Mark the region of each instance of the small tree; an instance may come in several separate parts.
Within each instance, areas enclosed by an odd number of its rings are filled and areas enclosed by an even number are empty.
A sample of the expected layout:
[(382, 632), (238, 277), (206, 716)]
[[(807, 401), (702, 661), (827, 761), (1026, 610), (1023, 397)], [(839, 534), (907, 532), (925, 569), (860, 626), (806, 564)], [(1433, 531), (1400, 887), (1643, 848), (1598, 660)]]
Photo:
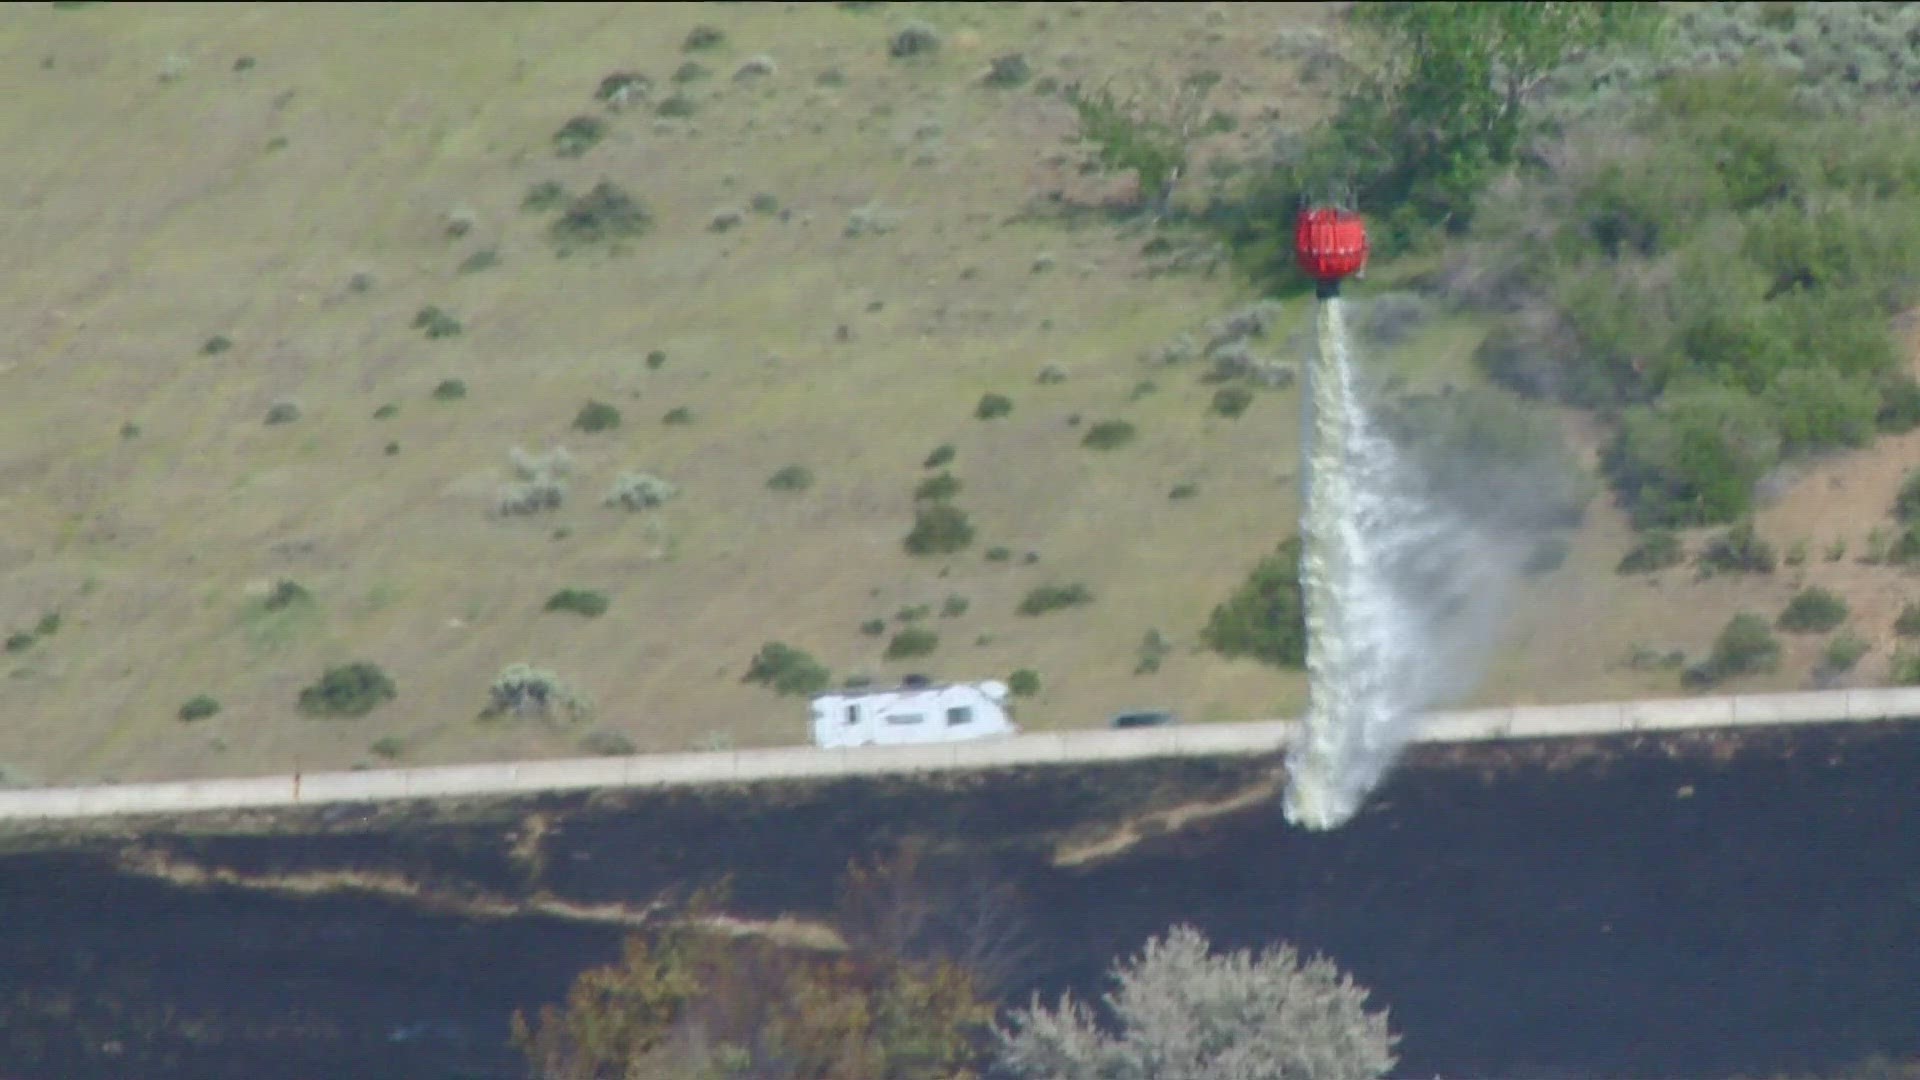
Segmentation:
[(1770, 632), (1765, 620), (1756, 614), (1742, 613), (1729, 620), (1715, 640), (1707, 665), (1708, 671), (1714, 679), (1727, 678), (1771, 669), (1777, 664), (1781, 650), (1779, 643)]
[(1150, 940), (1141, 954), (1116, 964), (1110, 976), (1117, 987), (1105, 999), (1120, 1028), (1117, 1036), (1099, 1028), (1091, 1011), (1067, 994), (1053, 1011), (1037, 1001), (1012, 1015), (1009, 1027), (995, 1029), (1001, 1067), (1022, 1080), (1359, 1080), (1385, 1076), (1398, 1060), (1386, 1012), (1367, 1010), (1368, 992), (1326, 959), (1303, 960), (1291, 946), (1280, 945), (1255, 956), (1246, 951), (1214, 956), (1206, 936), (1190, 926), (1175, 926), (1163, 937)]

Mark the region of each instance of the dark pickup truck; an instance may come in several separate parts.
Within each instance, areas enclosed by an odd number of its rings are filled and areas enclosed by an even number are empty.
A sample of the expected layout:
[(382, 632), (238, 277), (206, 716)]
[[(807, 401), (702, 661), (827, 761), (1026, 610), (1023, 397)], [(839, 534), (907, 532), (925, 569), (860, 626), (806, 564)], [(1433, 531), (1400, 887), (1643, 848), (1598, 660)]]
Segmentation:
[(1165, 711), (1131, 711), (1115, 715), (1110, 722), (1112, 728), (1130, 728), (1163, 726), (1177, 722), (1173, 713)]

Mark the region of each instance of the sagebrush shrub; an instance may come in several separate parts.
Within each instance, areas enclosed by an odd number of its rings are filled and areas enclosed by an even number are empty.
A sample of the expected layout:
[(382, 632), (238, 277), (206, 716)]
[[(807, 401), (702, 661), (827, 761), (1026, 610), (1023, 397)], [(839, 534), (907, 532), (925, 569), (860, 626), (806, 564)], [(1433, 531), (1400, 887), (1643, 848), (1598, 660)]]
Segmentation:
[(682, 48), (684, 52), (706, 51), (716, 49), (726, 41), (726, 35), (719, 29), (709, 24), (701, 24), (694, 27), (683, 41)]
[(263, 422), (268, 425), (279, 425), (293, 422), (299, 419), (302, 413), (296, 402), (286, 400), (273, 403), (266, 412)]
[(604, 505), (638, 511), (660, 506), (678, 493), (678, 489), (671, 483), (657, 476), (646, 473), (625, 473), (618, 477), (603, 501)]
[(463, 331), (463, 326), (459, 319), (435, 305), (429, 305), (417, 311), (410, 328), (423, 330), (428, 339), (439, 339), (458, 335)]
[(1685, 553), (1679, 537), (1673, 532), (1666, 530), (1656, 530), (1644, 534), (1640, 542), (1625, 555), (1616, 566), (1616, 572), (1621, 574), (1653, 572), (1678, 565), (1684, 561)]
[(914, 22), (908, 24), (894, 34), (889, 41), (888, 52), (891, 57), (898, 59), (925, 55), (934, 52), (940, 47), (942, 40), (937, 30), (925, 22)]
[(916, 501), (933, 502), (948, 502), (959, 494), (963, 483), (949, 472), (942, 472), (933, 476), (925, 478), (916, 486), (913, 497)]
[(552, 671), (523, 662), (506, 665), (489, 687), (489, 702), (482, 717), (554, 718), (577, 719), (590, 712), (589, 702), (580, 692)]
[(1040, 677), (1036, 671), (1024, 668), (1016, 670), (1009, 675), (1007, 683), (1010, 692), (1016, 696), (1029, 697), (1038, 693), (1041, 687)]
[(1752, 522), (1740, 522), (1709, 542), (1696, 559), (1702, 566), (1713, 570), (1758, 573), (1773, 573), (1777, 564), (1777, 556), (1771, 544), (1758, 536)]
[(432, 397), (437, 400), (444, 401), (453, 401), (462, 399), (466, 397), (468, 388), (463, 380), (456, 378), (443, 380), (437, 384), (432, 392)]
[(956, 455), (956, 448), (951, 444), (942, 444), (934, 449), (923, 462), (923, 468), (928, 469), (939, 468), (950, 463)]

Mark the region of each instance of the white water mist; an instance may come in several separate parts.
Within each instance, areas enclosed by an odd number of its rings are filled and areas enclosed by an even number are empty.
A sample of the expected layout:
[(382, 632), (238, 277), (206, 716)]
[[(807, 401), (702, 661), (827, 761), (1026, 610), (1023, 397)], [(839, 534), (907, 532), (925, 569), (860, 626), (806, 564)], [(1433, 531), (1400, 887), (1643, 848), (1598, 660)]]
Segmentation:
[(1318, 353), (1308, 365), (1303, 402), (1303, 471), (1302, 580), (1308, 636), (1309, 707), (1301, 737), (1289, 750), (1285, 813), (1292, 823), (1321, 830), (1336, 827), (1351, 818), (1391, 765), (1422, 711), (1470, 687), (1489, 642), (1503, 584), (1496, 552), (1467, 524), (1421, 492), (1389, 439), (1370, 422), (1351, 366), (1344, 306), (1336, 296), (1318, 304)]

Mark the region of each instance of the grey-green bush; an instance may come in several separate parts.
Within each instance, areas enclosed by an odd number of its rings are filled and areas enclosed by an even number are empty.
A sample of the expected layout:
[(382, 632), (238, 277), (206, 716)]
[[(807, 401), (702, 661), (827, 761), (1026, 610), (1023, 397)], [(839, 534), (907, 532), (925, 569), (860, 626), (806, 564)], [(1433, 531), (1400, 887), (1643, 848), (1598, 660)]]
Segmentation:
[(1035, 616), (1062, 609), (1091, 603), (1095, 597), (1089, 588), (1081, 583), (1047, 584), (1034, 587), (1023, 598), (1017, 609), (1018, 614), (1025, 616)]
[(1365, 1080), (1386, 1076), (1398, 1061), (1386, 1011), (1369, 1009), (1369, 992), (1324, 958), (1305, 959), (1290, 944), (1218, 956), (1200, 930), (1176, 925), (1163, 936), (1149, 940), (1140, 954), (1117, 962), (1109, 976), (1115, 987), (1107, 1000), (1116, 1031), (1103, 1030), (1096, 1012), (1066, 994), (1056, 1010), (1035, 1001), (994, 1028), (998, 1065), (1019, 1080), (1093, 1080), (1179, 1076), (1183, 1080)]
[(890, 660), (914, 658), (931, 654), (938, 646), (938, 633), (922, 626), (908, 626), (895, 633), (884, 653), (885, 658)]
[(1802, 590), (1793, 597), (1775, 621), (1777, 628), (1794, 633), (1822, 633), (1835, 629), (1847, 620), (1849, 613), (1848, 605), (1839, 595), (1818, 586), (1812, 586)]
[(523, 662), (515, 662), (504, 667), (489, 687), (488, 703), (482, 713), (483, 718), (513, 717), (578, 719), (590, 712), (590, 705), (585, 696), (551, 670)]
[(779, 642), (769, 642), (764, 645), (754, 657), (742, 682), (762, 684), (780, 694), (804, 696), (818, 693), (831, 683), (831, 673), (808, 653)]

